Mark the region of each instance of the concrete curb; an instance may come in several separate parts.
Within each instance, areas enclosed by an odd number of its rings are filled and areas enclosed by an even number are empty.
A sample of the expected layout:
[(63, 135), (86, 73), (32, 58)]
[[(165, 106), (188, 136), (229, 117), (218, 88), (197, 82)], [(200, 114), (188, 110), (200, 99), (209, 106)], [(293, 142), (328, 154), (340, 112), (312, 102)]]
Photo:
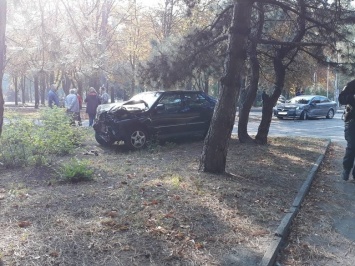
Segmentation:
[(276, 230), (274, 236), (268, 249), (265, 253), (259, 266), (271, 266), (275, 264), (276, 257), (281, 249), (282, 244), (283, 244), (288, 236), (291, 225), (293, 221), (301, 207), (302, 202), (309, 191), (315, 176), (324, 157), (330, 145), (331, 141), (329, 139), (323, 154), (319, 156), (319, 157), (315, 164), (314, 164), (305, 181), (298, 192), (296, 196), (288, 213), (284, 217), (281, 222), (279, 226)]

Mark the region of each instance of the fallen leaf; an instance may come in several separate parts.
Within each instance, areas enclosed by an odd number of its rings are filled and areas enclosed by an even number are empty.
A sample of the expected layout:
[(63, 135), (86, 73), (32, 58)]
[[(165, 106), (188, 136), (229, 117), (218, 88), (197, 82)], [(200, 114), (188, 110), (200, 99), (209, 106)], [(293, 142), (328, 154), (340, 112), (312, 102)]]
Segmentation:
[(59, 253), (57, 251), (53, 251), (49, 253), (49, 256), (54, 257), (59, 257)]
[(31, 224), (31, 222), (27, 221), (20, 221), (19, 223), (18, 221), (18, 226), (22, 228), (29, 227)]
[(269, 232), (265, 230), (261, 229), (263, 230), (257, 230), (251, 233), (253, 234), (250, 235), (255, 236), (261, 236), (269, 234)]

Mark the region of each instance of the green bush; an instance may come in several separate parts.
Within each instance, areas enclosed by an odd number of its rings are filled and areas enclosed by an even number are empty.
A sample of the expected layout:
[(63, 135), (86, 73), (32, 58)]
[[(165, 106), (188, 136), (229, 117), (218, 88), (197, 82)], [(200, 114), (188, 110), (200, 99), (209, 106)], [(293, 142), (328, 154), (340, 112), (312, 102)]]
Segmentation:
[(39, 120), (27, 119), (24, 116), (17, 113), (6, 113), (7, 121), (3, 128), (3, 132), (0, 139), (0, 162), (6, 167), (18, 167), (30, 165), (43, 165), (51, 161), (52, 155), (65, 155), (71, 153), (80, 141), (80, 128), (70, 126), (68, 117), (64, 109), (58, 108), (47, 108), (41, 111)]
[(86, 161), (81, 161), (76, 158), (72, 158), (68, 163), (63, 164), (61, 168), (60, 169), (60, 174), (63, 181), (66, 181), (76, 183), (82, 181), (88, 181), (93, 179), (93, 177), (94, 171), (89, 167), (89, 163)]

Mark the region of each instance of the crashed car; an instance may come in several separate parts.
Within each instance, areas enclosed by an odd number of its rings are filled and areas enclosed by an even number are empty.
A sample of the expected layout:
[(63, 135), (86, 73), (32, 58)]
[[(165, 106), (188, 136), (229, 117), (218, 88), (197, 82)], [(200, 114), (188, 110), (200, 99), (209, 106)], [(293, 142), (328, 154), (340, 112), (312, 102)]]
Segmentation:
[(281, 119), (286, 118), (293, 118), (305, 120), (311, 118), (317, 118), (324, 117), (330, 119), (332, 119), (337, 110), (337, 103), (324, 96), (318, 95), (301, 95), (293, 98), (283, 103), (278, 104), (274, 110), (274, 114), (277, 118)]
[(205, 136), (208, 130), (216, 102), (216, 99), (200, 91), (152, 91), (139, 93), (126, 102), (100, 105), (97, 109), (97, 114), (93, 126), (95, 133), (95, 137), (98, 143), (104, 146), (109, 146), (117, 142), (123, 141), (126, 146), (130, 149), (139, 149), (143, 148), (147, 145), (147, 141), (153, 139), (162, 140), (179, 137), (192, 136)]

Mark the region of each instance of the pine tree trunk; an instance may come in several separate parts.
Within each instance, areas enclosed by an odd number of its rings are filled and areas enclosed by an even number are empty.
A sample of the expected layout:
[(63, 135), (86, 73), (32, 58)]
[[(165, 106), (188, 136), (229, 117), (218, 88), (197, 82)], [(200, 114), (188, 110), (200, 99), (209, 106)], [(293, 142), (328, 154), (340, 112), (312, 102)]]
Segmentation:
[(236, 107), (241, 85), (241, 75), (243, 71), (246, 57), (246, 48), (247, 40), (250, 29), (251, 14), (253, 1), (247, 0), (237, 0), (234, 6), (233, 13), (233, 22), (230, 30), (228, 54), (226, 65), (226, 71), (225, 75), (221, 80), (221, 88), (218, 102), (214, 113), (209, 131), (205, 140), (200, 162), (200, 170), (213, 173), (225, 173), (226, 160), (228, 149), (228, 145), (235, 120)]

